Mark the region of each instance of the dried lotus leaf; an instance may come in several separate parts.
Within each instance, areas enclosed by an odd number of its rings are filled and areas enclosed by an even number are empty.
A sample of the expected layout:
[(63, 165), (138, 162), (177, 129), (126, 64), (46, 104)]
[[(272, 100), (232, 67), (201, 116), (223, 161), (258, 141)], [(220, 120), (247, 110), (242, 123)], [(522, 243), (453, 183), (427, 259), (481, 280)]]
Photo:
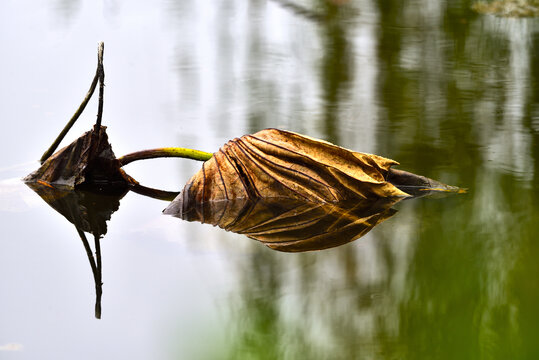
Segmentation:
[(266, 129), (254, 134), (231, 140), (215, 153), (213, 157), (204, 163), (201, 170), (190, 179), (182, 192), (183, 202), (201, 203), (211, 201), (230, 200), (247, 198), (251, 200), (271, 198), (284, 198), (315, 202), (334, 203), (356, 199), (372, 199), (410, 196), (386, 180), (390, 167), (398, 163), (380, 156), (355, 152), (329, 143), (286, 131), (274, 129)]

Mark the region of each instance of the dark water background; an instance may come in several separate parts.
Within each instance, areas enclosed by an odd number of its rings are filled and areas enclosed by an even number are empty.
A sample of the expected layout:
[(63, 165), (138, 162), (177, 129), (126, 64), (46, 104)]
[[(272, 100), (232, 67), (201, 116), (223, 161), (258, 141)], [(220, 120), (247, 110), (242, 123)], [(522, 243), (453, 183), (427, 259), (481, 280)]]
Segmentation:
[[(0, 199), (0, 359), (539, 359), (539, 58), (539, 21), (535, 19), (504, 19), (472, 13), (470, 1), (230, 1), (85, 1), (81, 0), (19, 1), (0, 2), (1, 77), (0, 96)], [(116, 155), (161, 146), (184, 146), (213, 152), (230, 138), (274, 126), (321, 138), (358, 151), (380, 154), (401, 162), (400, 168), (469, 189), (468, 195), (405, 201), (397, 206), (398, 213), (358, 241), (327, 251), (296, 254), (277, 253), (254, 241), (218, 229), (160, 215), (167, 203), (129, 193), (113, 216), (101, 247), (103, 259), (103, 319), (93, 319), (94, 283), (86, 255), (74, 227), (18, 180), (37, 167), (37, 160), (81, 102), (95, 70), (97, 41), (104, 40), (106, 82), (104, 120)], [(184, 160), (168, 159), (129, 165), (126, 170), (146, 185), (178, 190), (201, 164)], [(66, 141), (89, 129), (95, 119), (96, 101), (92, 101)]]

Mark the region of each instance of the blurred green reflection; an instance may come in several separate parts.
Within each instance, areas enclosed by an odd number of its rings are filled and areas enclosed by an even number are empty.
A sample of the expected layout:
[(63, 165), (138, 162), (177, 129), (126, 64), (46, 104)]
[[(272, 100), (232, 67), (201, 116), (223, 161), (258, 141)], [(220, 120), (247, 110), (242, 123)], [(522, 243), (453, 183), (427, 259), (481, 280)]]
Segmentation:
[[(369, 239), (320, 253), (287, 255), (272, 253), (261, 247), (238, 264), (239, 290), (229, 305), (230, 322), (225, 331), (229, 342), (228, 358), (285, 359), (307, 358), (312, 359), (533, 359), (539, 355), (539, 347), (533, 339), (539, 328), (539, 309), (532, 304), (539, 299), (539, 288), (535, 279), (538, 269), (535, 257), (538, 234), (538, 130), (539, 70), (537, 24), (527, 20), (511, 20), (480, 16), (470, 10), (471, 2), (380, 1), (367, 16), (349, 17), (328, 2), (312, 2), (304, 5), (328, 14), (317, 25), (321, 48), (318, 76), (324, 137), (339, 144), (342, 131), (339, 115), (354, 101), (349, 92), (361, 78), (355, 77), (352, 66), (358, 55), (353, 45), (354, 28), (375, 22), (376, 65), (377, 71), (376, 98), (379, 115), (376, 127), (377, 153), (396, 159), (412, 171), (450, 183), (471, 188), (470, 194), (461, 198), (423, 199), (401, 205), (403, 211), (371, 234)], [(368, 2), (357, 2), (359, 9)]]

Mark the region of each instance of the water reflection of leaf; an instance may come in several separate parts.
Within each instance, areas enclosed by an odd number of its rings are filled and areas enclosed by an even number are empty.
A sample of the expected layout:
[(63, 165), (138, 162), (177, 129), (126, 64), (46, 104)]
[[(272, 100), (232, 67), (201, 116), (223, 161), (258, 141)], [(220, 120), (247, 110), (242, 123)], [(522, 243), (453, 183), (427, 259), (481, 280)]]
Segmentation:
[(349, 203), (330, 204), (326, 203), (316, 203), (298, 200), (273, 198), (255, 201), (244, 199), (198, 203), (175, 202), (165, 210), (165, 214), (173, 215), (188, 221), (197, 221), (214, 225), (235, 233), (242, 234), (259, 241), (275, 250), (290, 252), (298, 252), (324, 249), (339, 246), (355, 240), (363, 236), (375, 226), (392, 216), (397, 211), (390, 207), (401, 199), (397, 198), (390, 200), (366, 200)]
[(97, 236), (105, 235), (107, 231), (106, 221), (110, 220), (112, 213), (118, 210), (120, 203), (120, 199), (125, 195), (127, 191), (117, 194), (104, 194), (91, 191), (79, 190), (74, 190), (65, 186), (53, 186), (39, 182), (28, 184), (43, 200), (72, 223), (79, 229)]
[[(127, 189), (121, 192), (112, 194), (107, 194), (79, 189), (75, 189), (66, 185), (63, 186), (53, 185), (39, 180), (35, 182), (28, 182), (27, 185), (35, 191), (44, 201), (61, 214), (70, 222), (74, 224), (87, 254), (94, 279), (96, 293), (95, 310), (95, 317), (101, 319), (102, 275), (100, 241), (102, 236), (106, 234), (107, 230), (106, 222), (110, 219), (112, 214), (119, 209), (120, 199), (127, 193)], [(85, 232), (93, 234), (94, 242), (95, 258), (91, 247), (86, 237)]]

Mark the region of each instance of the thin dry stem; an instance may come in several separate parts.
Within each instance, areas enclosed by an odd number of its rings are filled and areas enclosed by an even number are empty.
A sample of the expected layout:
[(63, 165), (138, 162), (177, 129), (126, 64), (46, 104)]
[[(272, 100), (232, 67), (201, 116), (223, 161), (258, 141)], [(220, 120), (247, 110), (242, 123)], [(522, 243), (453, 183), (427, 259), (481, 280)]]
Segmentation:
[(60, 133), (50, 147), (44, 153), (40, 159), (41, 163), (45, 162), (54, 152), (57, 148), (67, 133), (69, 131), (80, 116), (91, 98), (99, 80), (100, 82), (100, 94), (98, 114), (98, 118), (96, 124), (100, 126), (101, 122), (103, 102), (104, 73), (103, 66), (103, 57), (104, 43), (100, 41), (98, 49), (98, 66), (90, 87), (84, 99), (76, 111)]

